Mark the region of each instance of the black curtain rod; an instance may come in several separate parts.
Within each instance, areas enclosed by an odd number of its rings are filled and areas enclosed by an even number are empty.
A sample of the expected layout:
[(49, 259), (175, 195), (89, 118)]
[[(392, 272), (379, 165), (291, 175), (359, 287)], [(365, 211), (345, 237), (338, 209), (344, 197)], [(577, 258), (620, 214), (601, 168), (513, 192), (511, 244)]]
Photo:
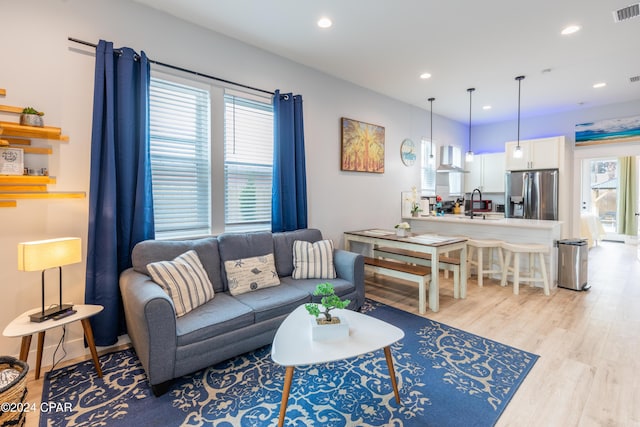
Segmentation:
[[(269, 91), (235, 82), (206, 74), (191, 70), (169, 64), (164, 63), (150, 59), (148, 59), (150, 63), (158, 65), (183, 72), (184, 72), (214, 80), (236, 86), (260, 92), (267, 94), (274, 95), (274, 92)], [(76, 43), (95, 48), (98, 46), (92, 43), (70, 37), (68, 37), (68, 40)]]

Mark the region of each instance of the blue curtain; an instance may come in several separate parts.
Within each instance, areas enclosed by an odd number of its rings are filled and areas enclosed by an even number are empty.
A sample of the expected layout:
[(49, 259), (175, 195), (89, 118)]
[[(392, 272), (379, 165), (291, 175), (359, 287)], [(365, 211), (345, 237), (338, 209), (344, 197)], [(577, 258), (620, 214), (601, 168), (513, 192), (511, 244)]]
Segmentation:
[(148, 98), (150, 67), (144, 51), (139, 55), (129, 48), (114, 49), (112, 43), (101, 40), (96, 49), (96, 59), (91, 156), (88, 245), (85, 299), (86, 304), (98, 304), (104, 307), (103, 311), (91, 319), (96, 344), (100, 346), (112, 345), (125, 330), (124, 316), (118, 282), (120, 273), (131, 265), (131, 250), (136, 243), (154, 237), (154, 224), (149, 147), (149, 117)]
[(301, 95), (283, 94), (276, 90), (273, 103), (274, 111), (274, 149), (272, 199), (272, 232), (289, 231), (307, 227), (307, 208), (306, 175), (302, 99)]

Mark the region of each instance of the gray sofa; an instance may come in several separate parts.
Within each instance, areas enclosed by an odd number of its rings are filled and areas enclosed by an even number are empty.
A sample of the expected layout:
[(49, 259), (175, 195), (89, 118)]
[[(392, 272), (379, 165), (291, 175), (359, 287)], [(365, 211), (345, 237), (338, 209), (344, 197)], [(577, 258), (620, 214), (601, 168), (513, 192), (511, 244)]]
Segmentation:
[[(296, 239), (311, 242), (322, 240), (321, 232), (314, 228), (278, 233), (263, 232), (245, 233), (226, 233), (219, 236), (194, 240), (172, 241), (148, 240), (135, 245), (132, 255), (133, 267), (120, 274), (120, 285), (129, 337), (144, 368), (155, 395), (160, 395), (167, 391), (173, 379), (185, 375), (271, 343), (279, 326), (286, 316), (298, 306), (312, 300), (312, 293), (318, 283), (329, 282), (333, 284), (337, 295), (351, 300), (350, 309), (358, 310), (364, 301), (364, 263), (361, 255), (341, 250), (334, 250), (334, 261), (337, 279), (292, 279), (293, 266), (293, 243)], [(196, 251), (214, 287), (215, 298), (181, 317), (176, 318), (173, 302), (164, 290), (150, 279), (147, 269), (147, 263), (170, 260), (191, 249)], [(234, 296), (229, 293), (223, 261), (264, 255), (274, 252), (275, 264), (281, 285)]]

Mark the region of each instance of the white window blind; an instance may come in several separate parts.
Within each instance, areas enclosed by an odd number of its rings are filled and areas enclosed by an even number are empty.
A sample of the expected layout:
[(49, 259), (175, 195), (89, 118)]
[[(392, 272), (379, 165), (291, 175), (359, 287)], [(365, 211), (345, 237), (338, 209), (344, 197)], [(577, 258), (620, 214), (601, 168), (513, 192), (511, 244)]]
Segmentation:
[[(427, 139), (422, 139), (421, 144), (421, 196), (434, 196), (436, 193), (436, 171), (435, 152), (433, 158), (430, 158), (431, 150), (431, 142)], [(434, 146), (434, 152), (435, 150), (435, 144)]]
[(210, 116), (209, 110), (210, 96), (208, 91), (198, 88), (156, 78), (151, 78), (150, 91), (150, 152), (151, 160), (156, 238), (186, 237), (210, 234), (210, 161), (209, 150)]
[(225, 203), (225, 231), (270, 230), (271, 224), (272, 176), (273, 168), (273, 108), (270, 100), (264, 102), (232, 94), (226, 93), (224, 97), (225, 110), (224, 155)]

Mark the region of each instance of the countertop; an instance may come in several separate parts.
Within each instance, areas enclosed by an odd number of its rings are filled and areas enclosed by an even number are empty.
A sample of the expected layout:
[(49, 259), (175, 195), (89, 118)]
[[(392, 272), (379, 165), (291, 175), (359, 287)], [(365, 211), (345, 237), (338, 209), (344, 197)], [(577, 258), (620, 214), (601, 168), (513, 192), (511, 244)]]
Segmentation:
[(486, 214), (486, 219), (483, 220), (482, 213), (474, 215), (473, 219), (462, 214), (446, 214), (443, 216), (430, 216), (408, 217), (403, 218), (403, 220), (454, 223), (469, 225), (496, 226), (524, 228), (552, 229), (563, 224), (562, 221), (524, 219), (510, 218), (504, 218), (503, 214), (489, 213)]

